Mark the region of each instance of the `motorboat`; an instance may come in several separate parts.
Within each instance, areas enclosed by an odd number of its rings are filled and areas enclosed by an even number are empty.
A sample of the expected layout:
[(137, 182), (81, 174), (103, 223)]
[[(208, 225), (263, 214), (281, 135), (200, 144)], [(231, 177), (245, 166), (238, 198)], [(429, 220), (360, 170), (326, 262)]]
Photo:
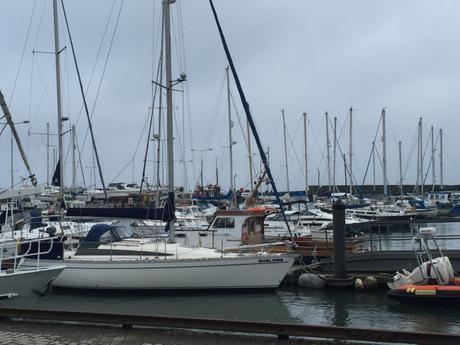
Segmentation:
[[(439, 303), (460, 304), (460, 278), (456, 277), (450, 261), (448, 257), (444, 256), (435, 239), (436, 230), (435, 227), (419, 228), (419, 235), (413, 238), (413, 245), (417, 261), (417, 265), (412, 272), (405, 270), (401, 272), (397, 272), (392, 281), (388, 283), (389, 288), (388, 297), (394, 300), (406, 303)], [(433, 259), (432, 251), (429, 247), (429, 240), (433, 241), (439, 256)]]
[[(322, 240), (327, 241), (333, 239), (333, 218), (332, 214), (316, 209), (309, 209), (307, 210), (301, 210), (285, 211), (286, 216), (290, 224), (292, 234), (296, 237), (310, 236), (315, 240)], [(282, 237), (288, 235), (288, 229), (281, 212), (268, 214), (264, 222), (264, 233), (266, 237)], [(363, 224), (367, 224), (370, 220), (362, 219), (348, 215), (345, 220), (346, 230), (348, 237), (356, 235)]]

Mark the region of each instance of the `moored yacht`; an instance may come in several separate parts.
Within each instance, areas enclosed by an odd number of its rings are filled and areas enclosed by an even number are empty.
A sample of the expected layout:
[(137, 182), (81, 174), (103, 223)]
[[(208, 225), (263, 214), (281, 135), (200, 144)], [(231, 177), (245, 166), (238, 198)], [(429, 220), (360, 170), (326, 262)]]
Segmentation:
[[(294, 256), (264, 253), (244, 255), (226, 253), (202, 247), (193, 248), (159, 239), (132, 238), (129, 228), (99, 224), (94, 226), (77, 249), (64, 252), (65, 271), (52, 284), (57, 287), (87, 289), (144, 290), (231, 289), (276, 288), (280, 283), (294, 262)], [(45, 260), (49, 265), (54, 260)]]

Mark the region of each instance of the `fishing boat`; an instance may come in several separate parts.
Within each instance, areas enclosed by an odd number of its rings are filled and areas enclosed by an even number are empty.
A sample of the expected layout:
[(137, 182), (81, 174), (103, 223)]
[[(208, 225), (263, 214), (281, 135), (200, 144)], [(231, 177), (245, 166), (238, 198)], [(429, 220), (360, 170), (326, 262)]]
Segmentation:
[[(434, 227), (420, 228), (419, 235), (413, 238), (413, 245), (418, 266), (411, 272), (405, 270), (396, 273), (392, 282), (388, 283), (389, 288), (388, 297), (394, 300), (406, 303), (437, 303), (460, 304), (460, 278), (455, 277), (453, 268), (448, 257), (444, 256), (435, 239), (436, 229)], [(435, 244), (436, 251), (440, 256), (433, 258), (432, 250), (429, 247), (429, 239)]]
[[(278, 236), (274, 237), (272, 229), (268, 230), (268, 236), (265, 235), (266, 227), (266, 218), (270, 217), (262, 210), (220, 210), (215, 212), (215, 215), (207, 231), (213, 233), (228, 237), (230, 241), (234, 241), (237, 245), (227, 249), (234, 252), (257, 250), (261, 248), (271, 253), (290, 253), (300, 255), (303, 261), (307, 263), (320, 258), (329, 257), (333, 255), (333, 236), (323, 239), (319, 239), (313, 238), (309, 232), (297, 232), (294, 227), (290, 234), (286, 227)], [(360, 238), (347, 238), (347, 252), (360, 252), (363, 250)], [(291, 214), (291, 211), (286, 211), (288, 218)]]

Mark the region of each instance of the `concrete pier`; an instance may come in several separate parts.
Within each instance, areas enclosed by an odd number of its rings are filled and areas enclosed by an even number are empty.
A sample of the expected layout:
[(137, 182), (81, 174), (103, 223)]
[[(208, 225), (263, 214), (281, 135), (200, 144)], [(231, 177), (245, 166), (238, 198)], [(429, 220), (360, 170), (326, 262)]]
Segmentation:
[[(260, 345), (273, 344), (292, 345), (303, 344), (310, 345), (314, 344), (327, 345), (338, 344), (331, 340), (296, 338), (290, 338), (286, 340), (280, 339), (274, 336), (259, 336), (239, 334), (239, 335), (220, 332), (216, 333), (199, 331), (162, 329), (136, 328), (128, 330), (119, 327), (61, 323), (13, 321), (4, 320), (0, 321), (0, 345)], [(358, 344), (355, 342), (347, 342), (347, 344)]]

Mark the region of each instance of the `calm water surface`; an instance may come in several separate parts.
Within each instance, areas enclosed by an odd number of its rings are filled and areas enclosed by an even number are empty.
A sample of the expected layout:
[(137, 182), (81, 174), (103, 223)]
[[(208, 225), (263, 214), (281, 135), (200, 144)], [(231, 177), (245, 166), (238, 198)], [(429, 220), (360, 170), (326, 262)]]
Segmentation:
[[(386, 290), (368, 291), (357, 293), (353, 291), (322, 290), (294, 288), (281, 288), (275, 291), (263, 292), (217, 293), (213, 292), (172, 294), (144, 293), (125, 293), (55, 290), (52, 295), (40, 297), (34, 296), (21, 296), (1, 302), (6, 306), (17, 307), (55, 309), (136, 314), (233, 319), (300, 323), (309, 324), (380, 328), (400, 330), (443, 332), (450, 333), (460, 333), (460, 311), (458, 307), (424, 306), (405, 305), (389, 300), (386, 296)], [(437, 224), (440, 234), (457, 234), (460, 228), (459, 224)]]

